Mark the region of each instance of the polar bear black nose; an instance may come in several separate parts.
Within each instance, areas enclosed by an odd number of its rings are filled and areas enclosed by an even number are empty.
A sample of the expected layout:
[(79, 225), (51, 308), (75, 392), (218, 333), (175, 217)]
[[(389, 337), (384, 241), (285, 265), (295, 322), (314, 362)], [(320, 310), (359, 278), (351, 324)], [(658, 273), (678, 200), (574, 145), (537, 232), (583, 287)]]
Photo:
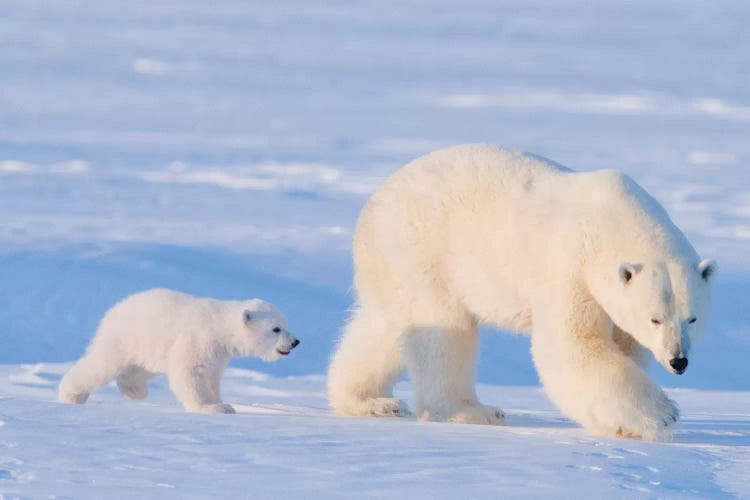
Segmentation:
[(300, 341), (297, 339), (296, 339), (292, 342), (291, 347), (291, 348), (295, 348), (296, 346), (300, 344)]
[(688, 358), (675, 358), (669, 361), (670, 366), (679, 374), (684, 372), (688, 365)]

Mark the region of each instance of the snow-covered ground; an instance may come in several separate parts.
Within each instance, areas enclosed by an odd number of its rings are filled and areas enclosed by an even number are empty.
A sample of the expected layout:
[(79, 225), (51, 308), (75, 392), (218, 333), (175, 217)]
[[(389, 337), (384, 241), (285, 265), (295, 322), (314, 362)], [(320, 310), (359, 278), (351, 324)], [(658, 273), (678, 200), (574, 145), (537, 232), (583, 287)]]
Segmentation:
[[(414, 422), (410, 419), (337, 418), (327, 411), (323, 376), (277, 378), (244, 369), (230, 369), (224, 380), (225, 399), (238, 409), (238, 415), (200, 415), (184, 413), (170, 394), (163, 378), (152, 385), (148, 400), (138, 403), (122, 399), (114, 385), (94, 395), (86, 406), (69, 406), (50, 402), (65, 365), (41, 364), (0, 367), (0, 491), (9, 497), (126, 498), (216, 498), (227, 497), (268, 498), (559, 498), (570, 494), (577, 498), (747, 498), (750, 493), (750, 393), (674, 390), (669, 394), (681, 402), (685, 416), (673, 443), (657, 444), (590, 436), (559, 415), (538, 388), (483, 386), (479, 389), (484, 401), (502, 406), (508, 417), (508, 427), (498, 427)], [(396, 394), (409, 399), (404, 385)]]
[[(643, 497), (747, 496), (750, 363), (750, 89), (748, 79), (750, 7), (743, 1), (584, 2), (578, 1), (243, 2), (233, 1), (0, 0), (0, 364), (0, 421), (0, 495), (125, 496), (137, 491), (152, 495), (211, 496), (212, 490), (236, 496), (261, 486), (266, 496), (345, 496), (353, 489), (374, 495), (451, 496), (459, 484), (476, 496), (577, 496), (573, 492)], [(525, 338), (489, 331), (483, 337), (478, 377), (486, 399), (510, 411), (509, 427), (496, 429), (333, 418), (324, 407), (321, 375), (351, 300), (349, 242), (358, 211), (377, 183), (407, 161), (436, 148), (466, 142), (489, 142), (536, 153), (577, 169), (616, 168), (627, 172), (659, 198), (704, 256), (720, 260), (712, 322), (682, 378), (654, 369), (658, 381), (674, 389), (686, 415), (674, 445), (591, 439), (559, 417), (540, 393)], [(120, 401), (110, 387), (85, 407), (73, 408), (51, 402), (60, 364), (78, 358), (106, 308), (127, 294), (158, 285), (221, 298), (263, 297), (279, 305), (303, 343), (290, 359), (271, 364), (241, 359), (233, 365), (268, 374), (230, 373), (228, 399), (254, 414), (231, 418), (183, 415), (158, 384), (153, 398), (141, 405)]]

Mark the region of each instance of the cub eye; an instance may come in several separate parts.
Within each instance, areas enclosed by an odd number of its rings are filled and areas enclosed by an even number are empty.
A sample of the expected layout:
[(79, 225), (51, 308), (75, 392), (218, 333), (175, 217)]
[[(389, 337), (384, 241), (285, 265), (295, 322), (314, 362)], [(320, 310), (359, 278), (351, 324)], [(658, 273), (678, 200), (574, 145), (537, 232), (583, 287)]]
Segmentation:
[(688, 323), (691, 324), (696, 322), (697, 320), (697, 318), (695, 317), (690, 317), (692, 318), (688, 319)]
[(278, 327), (274, 327), (272, 331), (275, 333), (280, 333), (281, 331), (282, 330)]
[(661, 323), (662, 322), (658, 320), (654, 318), (655, 319), (651, 319), (651, 323), (655, 325), (660, 325)]

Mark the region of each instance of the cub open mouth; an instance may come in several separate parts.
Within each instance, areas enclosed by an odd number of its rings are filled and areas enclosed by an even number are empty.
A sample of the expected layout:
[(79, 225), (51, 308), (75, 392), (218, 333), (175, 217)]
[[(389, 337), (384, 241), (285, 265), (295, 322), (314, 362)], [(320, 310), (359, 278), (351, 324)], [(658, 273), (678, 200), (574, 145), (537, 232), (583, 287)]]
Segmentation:
[(283, 356), (289, 355), (290, 351), (283, 351), (279, 349), (276, 349), (276, 352)]

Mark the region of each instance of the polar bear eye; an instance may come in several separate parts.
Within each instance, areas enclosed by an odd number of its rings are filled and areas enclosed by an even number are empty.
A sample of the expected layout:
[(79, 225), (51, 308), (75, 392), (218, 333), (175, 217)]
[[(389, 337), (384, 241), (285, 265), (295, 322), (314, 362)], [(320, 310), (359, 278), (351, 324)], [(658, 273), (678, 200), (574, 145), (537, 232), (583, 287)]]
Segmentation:
[(661, 323), (662, 322), (657, 319), (653, 318), (652, 317), (651, 322), (652, 324), (656, 325), (660, 325)]
[(688, 319), (688, 323), (691, 324), (695, 323), (697, 320), (697, 318), (696, 317), (692, 317)]
[(282, 330), (278, 327), (274, 327), (272, 331), (275, 333), (280, 333), (281, 331)]

